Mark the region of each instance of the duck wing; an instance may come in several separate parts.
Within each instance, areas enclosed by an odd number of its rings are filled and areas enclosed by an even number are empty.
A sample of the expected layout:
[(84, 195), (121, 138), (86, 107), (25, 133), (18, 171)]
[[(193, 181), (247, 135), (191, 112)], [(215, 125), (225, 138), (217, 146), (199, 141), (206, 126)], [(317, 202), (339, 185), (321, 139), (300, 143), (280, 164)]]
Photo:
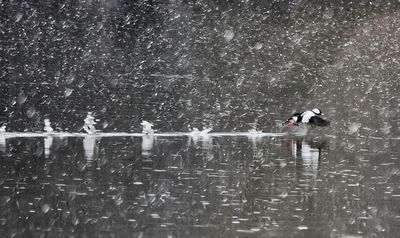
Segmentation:
[(309, 123), (309, 124), (317, 126), (326, 127), (324, 126), (329, 126), (330, 124), (330, 122), (318, 116), (314, 116), (310, 118)]

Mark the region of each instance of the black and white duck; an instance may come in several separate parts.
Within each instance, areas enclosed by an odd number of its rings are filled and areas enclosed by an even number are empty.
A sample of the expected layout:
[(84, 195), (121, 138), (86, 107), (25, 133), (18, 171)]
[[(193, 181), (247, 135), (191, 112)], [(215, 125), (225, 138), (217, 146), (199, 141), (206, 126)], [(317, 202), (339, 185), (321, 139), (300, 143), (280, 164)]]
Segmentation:
[(305, 134), (307, 133), (309, 128), (312, 127), (325, 127), (330, 125), (330, 122), (321, 117), (323, 115), (320, 109), (316, 108), (312, 109), (314, 110), (308, 110), (303, 112), (291, 114), (293, 115), (283, 123), (285, 130), (286, 131), (297, 134)]

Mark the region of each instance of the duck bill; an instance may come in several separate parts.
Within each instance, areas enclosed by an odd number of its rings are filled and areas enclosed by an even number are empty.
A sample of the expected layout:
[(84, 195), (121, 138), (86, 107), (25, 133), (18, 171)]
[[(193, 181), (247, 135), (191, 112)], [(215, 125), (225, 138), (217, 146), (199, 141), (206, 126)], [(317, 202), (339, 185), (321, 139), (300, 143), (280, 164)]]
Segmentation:
[(295, 120), (291, 119), (288, 120), (281, 124), (285, 127), (292, 126), (294, 123), (295, 125)]

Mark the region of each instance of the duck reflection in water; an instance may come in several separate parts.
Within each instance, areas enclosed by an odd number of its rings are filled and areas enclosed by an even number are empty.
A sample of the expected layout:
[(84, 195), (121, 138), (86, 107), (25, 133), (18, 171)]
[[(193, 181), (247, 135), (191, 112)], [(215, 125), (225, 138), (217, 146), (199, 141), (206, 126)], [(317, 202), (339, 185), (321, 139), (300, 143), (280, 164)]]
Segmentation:
[(0, 128), (0, 151), (5, 152), (7, 151), (6, 140), (7, 140), (7, 136), (3, 134), (6, 132), (6, 125), (2, 125)]
[(92, 135), (88, 135), (84, 137), (83, 142), (84, 154), (86, 162), (86, 166), (88, 170), (88, 171), (85, 178), (85, 182), (90, 185), (91, 184), (93, 184), (93, 176), (95, 168), (94, 167), (94, 160), (97, 154), (98, 146), (98, 142), (97, 144), (98, 138)]
[(285, 146), (286, 146), (288, 151), (291, 155), (296, 161), (296, 165), (301, 165), (302, 171), (303, 176), (310, 176), (316, 178), (318, 173), (318, 169), (320, 164), (322, 152), (328, 149), (329, 145), (329, 142), (327, 138), (317, 137), (290, 137), (283, 141)]
[(142, 150), (142, 155), (145, 157), (151, 156), (152, 152), (151, 154), (153, 147), (155, 137), (151, 134), (147, 134), (142, 136), (142, 142), (141, 146)]

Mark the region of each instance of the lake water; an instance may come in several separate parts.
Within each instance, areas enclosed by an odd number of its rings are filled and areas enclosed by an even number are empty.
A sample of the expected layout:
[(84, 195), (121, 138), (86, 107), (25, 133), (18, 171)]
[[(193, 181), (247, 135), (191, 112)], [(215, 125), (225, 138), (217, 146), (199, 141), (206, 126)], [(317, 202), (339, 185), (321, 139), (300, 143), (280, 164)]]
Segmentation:
[(329, 135), (294, 137), (286, 135), (257, 137), (245, 136), (206, 136), (198, 138), (184, 136), (168, 137), (156, 136), (128, 137), (104, 137), (98, 136), (72, 137), (60, 137), (55, 135), (47, 137), (2, 137), (0, 156), (0, 207), (1, 233), (8, 237), (237, 237), (395, 237), (400, 231), (400, 139), (366, 138), (346, 135), (341, 137)]
[[(0, 132), (0, 237), (260, 237), (351, 238), (398, 237), (400, 230), (400, 70), (399, 52), (400, 6), (398, 0), (376, 1), (367, 0), (349, 1), (260, 1), (256, 0), (214, 1), (172, 0), (166, 1), (142, 0), (48, 1), (0, 1), (0, 128), (7, 132)], [(293, 113), (311, 109), (319, 107), (332, 124), (323, 130), (315, 130), (303, 138), (281, 134), (281, 124)], [(88, 112), (93, 112), (100, 134), (92, 136), (78, 133)], [(142, 131), (140, 123), (145, 120), (153, 124), (158, 136), (133, 135)], [(229, 134), (182, 135), (195, 128)], [(43, 134), (46, 119), (51, 121), (55, 134)], [(250, 130), (264, 131), (264, 135), (244, 134)]]

